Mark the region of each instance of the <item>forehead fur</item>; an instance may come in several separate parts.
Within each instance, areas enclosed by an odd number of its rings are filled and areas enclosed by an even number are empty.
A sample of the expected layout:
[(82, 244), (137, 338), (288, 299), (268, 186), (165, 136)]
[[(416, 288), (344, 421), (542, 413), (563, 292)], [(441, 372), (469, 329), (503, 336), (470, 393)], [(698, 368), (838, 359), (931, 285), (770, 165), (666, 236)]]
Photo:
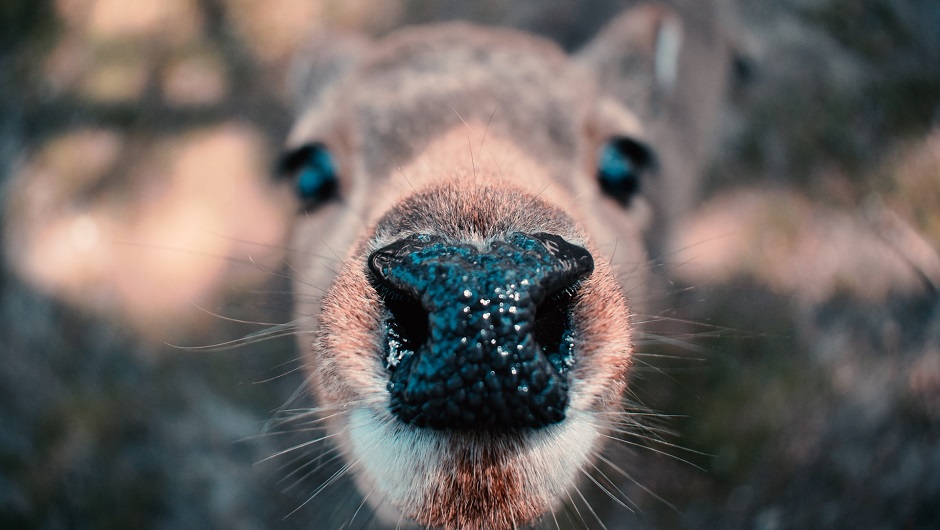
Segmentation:
[(360, 151), (367, 155), (364, 168), (369, 175), (383, 175), (396, 165), (406, 162), (430, 140), (465, 121), (485, 122), (492, 132), (529, 131), (525, 138), (519, 138), (520, 148), (541, 159), (574, 160), (594, 88), (560, 49), (549, 41), (507, 30), (474, 28), (455, 23), (431, 28), (417, 28), (396, 34), (376, 43), (373, 54), (359, 68), (348, 100), (354, 123), (361, 124), (357, 133)]

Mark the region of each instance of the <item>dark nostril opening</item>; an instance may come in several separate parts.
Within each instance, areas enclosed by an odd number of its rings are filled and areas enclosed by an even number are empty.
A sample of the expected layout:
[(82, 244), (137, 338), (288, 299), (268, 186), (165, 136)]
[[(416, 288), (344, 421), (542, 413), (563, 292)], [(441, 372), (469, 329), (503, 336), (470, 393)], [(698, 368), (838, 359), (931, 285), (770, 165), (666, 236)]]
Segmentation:
[(429, 314), (415, 294), (402, 289), (393, 284), (389, 279), (390, 268), (396, 266), (396, 259), (400, 252), (406, 252), (408, 248), (392, 246), (384, 249), (370, 256), (368, 267), (368, 274), (370, 282), (380, 297), (390, 316), (387, 322), (389, 339), (388, 344), (388, 354), (386, 358), (386, 368), (393, 371), (417, 351), (427, 342), (429, 334)]
[(575, 288), (566, 289), (549, 297), (538, 305), (534, 319), (534, 334), (536, 342), (542, 351), (559, 372), (563, 372), (568, 369), (573, 361), (570, 357), (570, 349), (565, 341), (570, 338), (571, 320)]
[(429, 334), (429, 314), (423, 307), (419, 301), (406, 293), (379, 284), (375, 286), (390, 316), (387, 322), (390, 339), (388, 356), (386, 360), (386, 367), (392, 371), (405, 359), (417, 351), (427, 342)]

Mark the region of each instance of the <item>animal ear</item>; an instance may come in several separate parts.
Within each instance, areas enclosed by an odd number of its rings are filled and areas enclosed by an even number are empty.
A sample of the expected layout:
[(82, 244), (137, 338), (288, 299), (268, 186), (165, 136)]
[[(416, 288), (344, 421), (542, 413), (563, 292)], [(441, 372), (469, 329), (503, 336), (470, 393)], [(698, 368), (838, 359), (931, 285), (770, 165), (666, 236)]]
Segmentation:
[[(640, 120), (644, 135), (658, 154), (661, 185), (669, 191), (655, 201), (666, 222), (663, 228), (668, 235), (669, 225), (689, 209), (697, 194), (699, 177), (718, 135), (717, 118), (722, 103), (730, 69), (730, 47), (722, 24), (726, 17), (720, 3), (696, 0), (676, 3), (676, 10), (656, 3), (644, 3), (630, 9), (613, 20), (577, 54), (577, 61), (594, 72), (602, 95), (619, 103)], [(596, 112), (608, 114), (603, 108)]]
[(680, 57), (684, 44), (684, 26), (678, 14), (666, 6), (651, 3), (640, 5), (626, 11), (613, 20), (590, 42), (577, 55), (577, 59), (596, 73), (603, 91), (619, 100), (646, 121), (661, 110), (665, 102), (675, 91), (679, 75)]
[(288, 77), (288, 86), (292, 102), (297, 112), (329, 104), (330, 97), (340, 90), (365, 55), (370, 45), (369, 41), (361, 36), (331, 31), (322, 30), (317, 32), (298, 51), (292, 64)]

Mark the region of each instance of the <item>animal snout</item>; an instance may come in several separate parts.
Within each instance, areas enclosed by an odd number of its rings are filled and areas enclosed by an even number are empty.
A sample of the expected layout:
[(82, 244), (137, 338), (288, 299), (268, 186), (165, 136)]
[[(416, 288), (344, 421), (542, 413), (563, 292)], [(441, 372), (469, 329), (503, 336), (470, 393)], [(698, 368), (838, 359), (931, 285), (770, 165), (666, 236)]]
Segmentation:
[(439, 236), (423, 234), (407, 236), (373, 252), (368, 259), (369, 276), (386, 309), (384, 362), (388, 372), (389, 410), (403, 422), (434, 429), (490, 428), (495, 429), (540, 428), (563, 420), (569, 400), (567, 375), (576, 359), (577, 331), (573, 314), (580, 284), (595, 269), (591, 253), (557, 235), (516, 233), (485, 245), (450, 242)]

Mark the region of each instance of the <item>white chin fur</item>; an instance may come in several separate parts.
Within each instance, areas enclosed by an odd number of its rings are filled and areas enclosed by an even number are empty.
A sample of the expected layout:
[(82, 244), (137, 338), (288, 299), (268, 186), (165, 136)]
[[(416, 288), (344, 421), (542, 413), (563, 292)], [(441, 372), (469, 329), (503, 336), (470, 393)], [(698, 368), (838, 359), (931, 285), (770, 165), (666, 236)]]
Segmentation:
[[(392, 516), (391, 507), (397, 512), (412, 513), (422, 510), (433, 486), (443, 476), (453, 472), (454, 446), (484, 442), (463, 439), (460, 432), (446, 432), (417, 428), (362, 406), (349, 414), (348, 433), (350, 457), (358, 471), (357, 482), (361, 491), (369, 496), (369, 501), (381, 516)], [(568, 409), (567, 418), (560, 423), (526, 433), (512, 453), (504, 456), (505, 465), (513, 465), (523, 482), (521, 491), (550, 509), (577, 480), (599, 442), (600, 434), (589, 412)]]

